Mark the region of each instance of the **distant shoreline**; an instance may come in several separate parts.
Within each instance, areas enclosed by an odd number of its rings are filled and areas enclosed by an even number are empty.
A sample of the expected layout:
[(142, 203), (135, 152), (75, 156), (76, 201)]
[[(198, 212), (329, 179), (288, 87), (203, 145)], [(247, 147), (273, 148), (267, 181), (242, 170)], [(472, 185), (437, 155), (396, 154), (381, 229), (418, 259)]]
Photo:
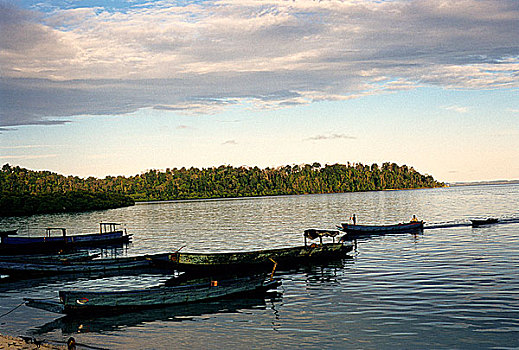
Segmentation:
[(145, 200), (135, 201), (135, 205), (144, 204), (173, 203), (190, 201), (188, 202), (205, 201), (226, 201), (237, 200), (260, 199), (272, 198), (281, 197), (302, 196), (323, 195), (346, 194), (361, 193), (374, 192), (397, 191), (427, 190), (432, 189), (443, 188), (447, 188), (450, 186), (444, 186), (440, 187), (429, 187), (411, 188), (391, 189), (369, 190), (365, 191), (343, 192), (317, 193), (289, 194), (258, 195), (245, 196), (233, 197), (221, 197), (199, 198), (174, 199), (168, 200)]
[(484, 181), (464, 182), (458, 182), (446, 183), (451, 187), (469, 186), (486, 185), (500, 185), (515, 184), (519, 184), (519, 179), (517, 180), (504, 180)]

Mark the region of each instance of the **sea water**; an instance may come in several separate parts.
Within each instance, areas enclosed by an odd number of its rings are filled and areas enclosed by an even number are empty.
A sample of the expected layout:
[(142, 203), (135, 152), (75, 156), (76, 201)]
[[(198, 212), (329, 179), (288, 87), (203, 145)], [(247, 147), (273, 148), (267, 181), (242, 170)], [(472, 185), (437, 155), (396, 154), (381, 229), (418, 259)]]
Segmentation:
[[(193, 252), (249, 250), (303, 245), (303, 231), (308, 228), (333, 229), (356, 213), (358, 224), (388, 224), (407, 221), (414, 215), (426, 222), (426, 230), (417, 234), (391, 234), (358, 239), (349, 259), (276, 272), (282, 283), (275, 293), (253, 298), (240, 298), (108, 316), (71, 318), (23, 306), (0, 318), (0, 332), (15, 335), (27, 335), (62, 343), (72, 335), (78, 343), (96, 347), (119, 349), (169, 349), (178, 347), (228, 349), (273, 348), (344, 349), (415, 349), (432, 348), (465, 349), (519, 349), (519, 185), (493, 185), (414, 190), (210, 200), (180, 201), (138, 204), (132, 207), (85, 213), (44, 215), (0, 219), (0, 230), (15, 229), (36, 232), (47, 227), (67, 227), (69, 234), (97, 232), (99, 222), (121, 222), (133, 236), (133, 242), (128, 248), (101, 252), (106, 255), (132, 255), (179, 250)], [(102, 290), (142, 288), (162, 284), (169, 276), (157, 273), (111, 277), (52, 277), (0, 283), (0, 314), (5, 314), (23, 303), (23, 297), (54, 298), (60, 289), (79, 289)], [(498, 224), (474, 228), (469, 225), (469, 218), (498, 217)]]

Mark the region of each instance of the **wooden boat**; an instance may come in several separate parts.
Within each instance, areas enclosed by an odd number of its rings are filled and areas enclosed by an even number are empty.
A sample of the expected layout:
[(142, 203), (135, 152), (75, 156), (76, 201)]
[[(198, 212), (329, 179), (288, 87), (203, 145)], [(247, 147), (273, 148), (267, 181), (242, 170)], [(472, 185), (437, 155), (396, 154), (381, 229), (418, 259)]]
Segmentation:
[[(181, 271), (209, 271), (213, 270), (222, 271), (230, 271), (247, 270), (255, 268), (263, 268), (270, 269), (274, 265), (286, 268), (314, 261), (344, 258), (353, 248), (352, 244), (336, 243), (315, 244), (309, 245), (306, 244), (306, 238), (310, 238), (305, 234), (305, 245), (293, 247), (250, 251), (226, 252), (204, 253), (186, 253), (178, 251), (168, 256), (168, 263), (173, 264), (175, 268)], [(316, 237), (322, 238), (322, 234)]]
[(90, 254), (89, 250), (84, 250), (75, 252), (56, 253), (46, 254), (16, 255), (0, 255), (0, 262), (4, 261), (13, 262), (45, 262), (49, 263), (58, 262), (85, 261), (89, 261), (94, 259), (100, 256), (99, 252), (95, 254)]
[(46, 334), (55, 331), (59, 331), (65, 334), (82, 333), (85, 329), (92, 333), (104, 333), (118, 330), (122, 327), (133, 327), (142, 325), (144, 323), (159, 321), (192, 321), (194, 317), (203, 316), (220, 313), (239, 313), (245, 310), (252, 310), (260, 308), (267, 308), (266, 300), (277, 302), (281, 301), (282, 293), (274, 290), (272, 291), (259, 291), (251, 294), (225, 297), (217, 299), (184, 304), (180, 304), (150, 309), (145, 309), (106, 314), (102, 315), (93, 314), (87, 315), (66, 315), (35, 328), (32, 334)]
[(38, 261), (27, 260), (11, 261), (0, 261), (0, 273), (6, 274), (13, 277), (29, 277), (43, 275), (74, 274), (84, 274), (127, 270), (149, 268), (154, 267), (155, 260), (167, 259), (168, 253), (161, 253), (159, 254), (134, 256), (130, 257), (126, 257), (102, 259), (96, 259), (88, 261)]
[[(10, 231), (5, 231), (0, 234), (0, 254), (4, 255), (23, 254), (35, 254), (45, 252), (52, 252), (65, 251), (80, 247), (95, 247), (118, 243), (125, 243), (130, 241), (131, 235), (127, 234), (125, 230), (116, 228), (121, 224), (111, 223), (100, 223), (100, 233), (73, 235), (67, 235), (65, 228), (47, 228), (44, 236), (33, 237), (25, 236), (18, 236), (16, 232)], [(56, 231), (61, 233), (58, 235), (52, 234)]]
[(351, 237), (366, 236), (379, 234), (392, 233), (405, 233), (418, 231), (423, 230), (424, 224), (423, 220), (416, 222), (412, 222), (389, 225), (355, 225), (346, 223), (342, 223), (340, 229), (347, 233), (346, 238)]
[(493, 224), (498, 223), (499, 220), (496, 218), (487, 218), (485, 219), (471, 219), (472, 226), (477, 227), (477, 226)]
[(280, 285), (280, 281), (272, 280), (266, 281), (264, 275), (218, 280), (208, 280), (202, 283), (174, 286), (161, 286), (138, 290), (99, 292), (101, 291), (59, 291), (59, 301), (25, 298), (27, 306), (43, 309), (48, 311), (69, 314), (104, 313), (149, 308), (153, 308), (210, 300), (248, 292), (272, 289)]

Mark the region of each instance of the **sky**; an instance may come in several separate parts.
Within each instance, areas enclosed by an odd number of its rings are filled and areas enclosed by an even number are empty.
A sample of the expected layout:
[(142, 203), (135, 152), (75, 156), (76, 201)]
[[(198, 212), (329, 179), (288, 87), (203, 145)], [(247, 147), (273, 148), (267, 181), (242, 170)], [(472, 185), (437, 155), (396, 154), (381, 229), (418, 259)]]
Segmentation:
[(138, 174), (150, 169), (217, 166), (222, 165), (271, 167), (309, 163), (333, 164), (394, 162), (414, 167), (418, 171), (445, 182), (519, 179), (519, 0), (345, 0), (341, 1), (285, 0), (146, 1), (136, 0), (0, 0), (0, 163), (82, 177)]

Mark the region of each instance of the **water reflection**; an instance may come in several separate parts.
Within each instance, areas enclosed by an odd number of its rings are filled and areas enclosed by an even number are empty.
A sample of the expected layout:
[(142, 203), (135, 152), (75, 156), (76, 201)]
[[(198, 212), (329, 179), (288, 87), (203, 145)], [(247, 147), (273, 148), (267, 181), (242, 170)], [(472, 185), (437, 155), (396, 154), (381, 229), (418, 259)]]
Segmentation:
[[(519, 285), (519, 185), (383, 192), (256, 198), (237, 200), (140, 204), (133, 207), (97, 212), (15, 218), (0, 218), (0, 230), (21, 224), (71, 227), (88, 232), (100, 221), (126, 222), (129, 233), (134, 234), (132, 246), (115, 254), (152, 254), (186, 246), (182, 251), (191, 252), (253, 250), (303, 245), (303, 230), (310, 228), (333, 228), (353, 213), (358, 214), (360, 224), (382, 224), (406, 221), (414, 214), (428, 223), (422, 234), (394, 234), (358, 239), (352, 258), (321, 265), (304, 266), (286, 271), (278, 270), (275, 275), (283, 280), (281, 299), (266, 299), (243, 305), (216, 307), (210, 311), (154, 310), (158, 313), (149, 319), (139, 313), (120, 321), (111, 318), (103, 325), (89, 319), (79, 322), (65, 318), (61, 323), (38, 328), (48, 338), (60, 338), (59, 331), (73, 333), (78, 342), (106, 348), (127, 349), (186, 347), (197, 348), (334, 348), (390, 349), (397, 348), (519, 348), (519, 302), (517, 298)], [(150, 285), (164, 283), (166, 275), (143, 275), (100, 278), (56, 279), (39, 280), (32, 284), (0, 284), (0, 308), (4, 313), (19, 304), (24, 297), (55, 297), (58, 289)], [(55, 315), (21, 307), (3, 320), (2, 332), (22, 335), (34, 327), (55, 319)], [(499, 217), (501, 223), (483, 228), (471, 228), (469, 218)], [(88, 332), (80, 331), (88, 324)], [(185, 319), (191, 322), (176, 322)]]

